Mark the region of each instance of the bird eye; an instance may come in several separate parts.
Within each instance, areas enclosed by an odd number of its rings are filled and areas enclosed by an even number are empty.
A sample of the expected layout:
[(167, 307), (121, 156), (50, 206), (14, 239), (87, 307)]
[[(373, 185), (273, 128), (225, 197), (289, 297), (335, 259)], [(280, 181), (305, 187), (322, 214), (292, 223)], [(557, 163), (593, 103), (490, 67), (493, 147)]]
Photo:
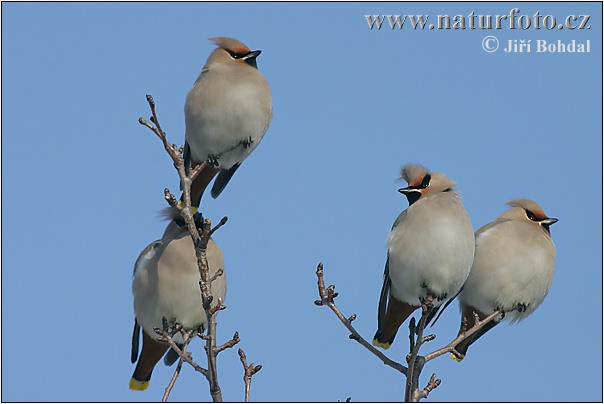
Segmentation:
[(539, 221), (535, 215), (529, 210), (525, 210), (528, 218), (532, 221)]
[(235, 59), (239, 59), (244, 57), (247, 55), (245, 54), (240, 54), (230, 50), (227, 50), (227, 51), (231, 56), (231, 57)]
[(422, 182), (417, 188), (419, 189), (423, 189), (429, 186), (429, 185), (431, 178), (430, 174), (426, 174), (422, 181)]

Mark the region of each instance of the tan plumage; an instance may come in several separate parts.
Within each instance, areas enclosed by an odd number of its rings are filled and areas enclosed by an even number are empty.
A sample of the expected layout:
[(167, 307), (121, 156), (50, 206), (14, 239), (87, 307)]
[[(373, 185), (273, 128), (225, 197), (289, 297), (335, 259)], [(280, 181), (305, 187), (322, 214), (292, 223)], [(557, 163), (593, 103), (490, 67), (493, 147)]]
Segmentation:
[[(529, 316), (543, 301), (548, 292), (553, 277), (556, 252), (549, 230), (550, 225), (556, 223), (557, 219), (548, 217), (536, 202), (526, 199), (515, 199), (508, 202), (511, 207), (492, 222), (479, 229), (476, 233), (476, 253), (470, 274), (459, 297), (462, 318), (466, 318), (469, 328), (474, 325), (473, 310), (481, 320), (498, 308), (506, 312), (505, 318), (515, 323)], [(462, 356), (458, 360), (463, 359), (469, 346), (487, 331), (496, 325), (500, 320), (494, 320), (478, 334), (461, 342), (456, 348)]]
[(409, 200), (409, 207), (398, 216), (393, 225), (387, 245), (388, 254), (378, 312), (378, 329), (374, 338), (373, 344), (387, 349), (393, 341), (399, 327), (413, 311), (420, 307), (421, 301), (429, 292), (433, 297), (435, 308), (456, 296), (468, 276), (474, 252), (474, 236), (471, 222), (458, 194), (452, 188), (456, 183), (443, 174), (429, 172), (426, 168), (418, 164), (409, 164), (403, 167), (402, 176), (410, 186), (399, 190)]
[[(178, 321), (187, 330), (206, 326), (206, 316), (202, 306), (199, 284), (200, 277), (193, 242), (186, 227), (180, 227), (175, 220), (171, 220), (167, 227), (161, 240), (154, 241), (143, 250), (136, 262), (132, 285), (134, 300), (135, 324), (133, 336), (132, 362), (138, 361), (130, 383), (130, 388), (134, 390), (142, 390), (146, 389), (154, 367), (169, 347), (156, 341), (158, 335), (154, 332), (154, 328), (162, 328), (162, 316), (170, 322)], [(211, 277), (220, 269), (224, 269), (224, 260), (220, 248), (210, 239), (207, 250), (208, 263)], [(226, 281), (224, 273), (212, 283), (211, 290), (215, 302), (219, 299), (224, 300), (226, 292)], [(138, 348), (140, 327), (143, 331), (143, 344), (140, 356), (138, 356)], [(178, 333), (174, 338), (176, 342), (182, 342), (182, 337)]]
[[(215, 198), (219, 195), (242, 162), (258, 145), (268, 128), (272, 118), (272, 103), (270, 87), (262, 74), (258, 71), (256, 60), (261, 51), (252, 51), (237, 39), (222, 37), (211, 38), (218, 47), (210, 55), (188, 96), (185, 105), (185, 121), (186, 125), (185, 144), (185, 158), (192, 167), (210, 158), (215, 165), (206, 168), (192, 184), (192, 205), (197, 207), (206, 188), (218, 173), (210, 194)], [(221, 154), (233, 147), (237, 148), (223, 154)]]

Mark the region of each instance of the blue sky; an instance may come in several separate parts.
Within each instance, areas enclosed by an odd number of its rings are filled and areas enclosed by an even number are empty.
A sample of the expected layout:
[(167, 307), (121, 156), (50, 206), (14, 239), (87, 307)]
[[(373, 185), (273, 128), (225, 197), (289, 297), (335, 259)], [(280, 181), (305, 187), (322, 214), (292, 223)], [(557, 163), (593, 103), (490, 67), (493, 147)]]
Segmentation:
[[(225, 214), (231, 220), (214, 236), (225, 255), (228, 278), (227, 309), (219, 314), (219, 339), (224, 342), (238, 330), (249, 361), (264, 365), (252, 382), (251, 399), (258, 401), (401, 401), (405, 380), (347, 337), (348, 332), (328, 309), (316, 307), (316, 264), (324, 261), (327, 283), (335, 283), (340, 294), (336, 303), (346, 315), (357, 313), (356, 328), (369, 340), (375, 331), (387, 236), (394, 218), (408, 205), (398, 191), (401, 165), (417, 161), (456, 180), (475, 229), (499, 216), (509, 199), (527, 197), (540, 203), (548, 215), (561, 219), (551, 230), (558, 254), (552, 289), (542, 306), (526, 321), (514, 326), (500, 325), (483, 338), (460, 365), (444, 356), (426, 365), (422, 383), (434, 372), (443, 382), (429, 397), (431, 401), (602, 401), (602, 8), (600, 3), (236, 3), (2, 3), (2, 400), (7, 401), (159, 401), (174, 369), (158, 366), (146, 393), (130, 392), (127, 385), (133, 369), (129, 354), (133, 315), (131, 289), (132, 266), (140, 251), (163, 233), (165, 225), (158, 217), (165, 186), (177, 194), (178, 178), (158, 139), (136, 120), (149, 114), (144, 94), (154, 95), (163, 127), (174, 144), (184, 142), (184, 100), (213, 46), (206, 38), (230, 35), (263, 52), (257, 61), (273, 92), (274, 117), (268, 133), (217, 200), (203, 199), (204, 214), (216, 222)], [(589, 29), (546, 29), (457, 30), (369, 29), (364, 15), (447, 15), (507, 15), (517, 6), (520, 15), (552, 15), (562, 24), (568, 15), (590, 15)], [(591, 53), (525, 53), (485, 52), (480, 43), (490, 34), (504, 47), (508, 40), (590, 41)], [(235, 349), (218, 357), (224, 400), (243, 400), (242, 368)], [(206, 381), (186, 367), (171, 395), (173, 401), (210, 400)], [(426, 348), (439, 348), (455, 337), (460, 319), (454, 304), (433, 328), (438, 338)], [(403, 332), (387, 354), (402, 363), (409, 346)], [(194, 356), (203, 362), (201, 342), (193, 345)]]

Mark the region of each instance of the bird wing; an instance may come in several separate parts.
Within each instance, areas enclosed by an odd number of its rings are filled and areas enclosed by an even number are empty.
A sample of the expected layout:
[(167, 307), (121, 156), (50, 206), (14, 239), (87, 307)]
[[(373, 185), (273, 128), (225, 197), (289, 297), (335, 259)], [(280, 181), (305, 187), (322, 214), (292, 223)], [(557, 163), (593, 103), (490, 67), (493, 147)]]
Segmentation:
[(149, 260), (153, 258), (153, 257), (157, 252), (157, 248), (162, 246), (162, 240), (156, 240), (148, 245), (139, 255), (135, 263), (133, 272), (133, 276), (142, 263)]
[(395, 228), (402, 222), (405, 220), (407, 214), (407, 210), (405, 210), (399, 214), (392, 226), (391, 231)]
[(138, 356), (139, 347), (140, 333), (140, 328), (141, 328), (137, 321), (135, 317), (132, 339), (131, 357), (131, 361), (133, 364), (137, 362)]
[[(457, 292), (455, 296), (454, 296), (448, 300), (447, 300), (445, 304), (440, 306), (436, 309), (433, 309), (426, 319), (426, 324), (429, 324), (431, 328), (434, 325), (440, 317), (441, 315), (452, 302), (456, 299), (463, 289), (463, 285), (462, 288)], [(436, 317), (432, 323), (430, 323), (435, 316), (437, 316)]]
[(380, 296), (378, 310), (378, 330), (381, 330), (384, 325), (387, 307), (389, 295), (391, 284), (391, 280), (389, 276), (389, 257), (387, 256), (384, 272), (383, 284)]
[[(191, 167), (191, 152), (189, 144), (185, 141), (185, 142), (183, 153), (184, 165), (185, 171), (185, 173), (188, 177)], [(181, 186), (181, 192), (182, 190), (182, 184)]]
[(215, 180), (211, 190), (211, 195), (213, 199), (217, 198), (226, 186), (234, 174), (241, 164), (242, 163), (237, 163), (230, 168), (221, 170)]

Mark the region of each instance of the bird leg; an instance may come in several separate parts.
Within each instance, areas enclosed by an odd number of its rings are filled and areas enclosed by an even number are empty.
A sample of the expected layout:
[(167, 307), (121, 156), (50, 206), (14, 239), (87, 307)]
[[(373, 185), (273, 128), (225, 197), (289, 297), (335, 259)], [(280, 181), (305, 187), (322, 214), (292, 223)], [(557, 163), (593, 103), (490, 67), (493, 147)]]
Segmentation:
[(249, 148), (254, 142), (254, 141), (251, 136), (249, 138), (243, 141), (242, 140), (242, 144), (244, 148), (245, 149)]
[(215, 155), (211, 154), (213, 155), (208, 155), (207, 162), (210, 166), (217, 167), (219, 166), (219, 160), (218, 162), (219, 156)]

